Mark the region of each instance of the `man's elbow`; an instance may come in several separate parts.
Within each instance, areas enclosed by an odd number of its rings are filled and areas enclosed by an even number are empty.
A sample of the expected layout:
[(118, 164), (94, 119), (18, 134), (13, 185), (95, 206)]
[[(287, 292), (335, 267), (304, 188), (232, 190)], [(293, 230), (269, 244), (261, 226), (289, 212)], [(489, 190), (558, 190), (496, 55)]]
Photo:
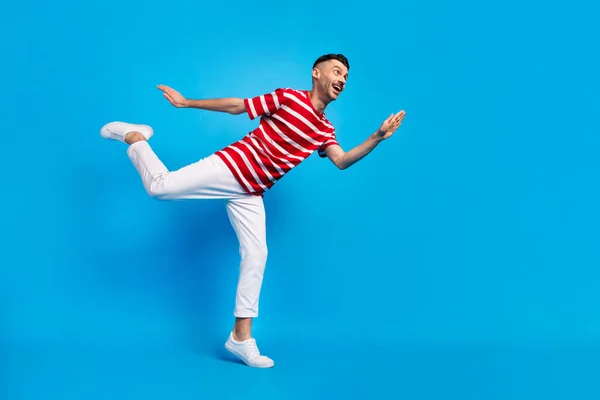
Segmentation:
[(228, 111), (231, 114), (235, 115), (239, 115), (245, 113), (246, 111), (244, 100), (240, 98), (236, 98)]
[(339, 170), (344, 170), (348, 168), (349, 166), (345, 161), (343, 157), (340, 157), (335, 160), (334, 159), (334, 164), (336, 165)]

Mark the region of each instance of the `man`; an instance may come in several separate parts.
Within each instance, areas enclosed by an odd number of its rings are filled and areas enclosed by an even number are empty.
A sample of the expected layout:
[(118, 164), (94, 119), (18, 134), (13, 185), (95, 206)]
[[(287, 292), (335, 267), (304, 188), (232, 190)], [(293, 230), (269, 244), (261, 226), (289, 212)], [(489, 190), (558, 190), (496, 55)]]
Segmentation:
[(147, 142), (153, 134), (153, 129), (147, 125), (113, 122), (102, 127), (101, 136), (108, 139), (119, 140), (129, 145), (127, 153), (141, 177), (144, 187), (149, 195), (158, 199), (224, 199), (228, 216), (238, 238), (241, 259), (234, 312), (235, 324), (224, 347), (251, 367), (273, 367), (274, 361), (260, 353), (251, 332), (252, 319), (258, 316), (259, 297), (267, 258), (267, 246), (263, 194), (288, 172), (317, 150), (320, 157), (327, 157), (340, 169), (346, 169), (370, 153), (379, 143), (393, 135), (404, 119), (404, 111), (390, 115), (366, 141), (346, 153), (338, 143), (335, 129), (325, 116), (324, 112), (328, 104), (336, 100), (345, 88), (349, 69), (348, 59), (340, 54), (326, 54), (315, 60), (312, 71), (312, 89), (308, 91), (280, 88), (270, 93), (252, 98), (225, 98), (198, 100), (187, 99), (174, 89), (163, 85), (157, 87), (174, 107), (209, 110), (237, 115), (247, 113), (250, 119), (260, 118), (260, 125), (241, 139), (203, 159), (175, 171), (169, 171), (155, 154)]

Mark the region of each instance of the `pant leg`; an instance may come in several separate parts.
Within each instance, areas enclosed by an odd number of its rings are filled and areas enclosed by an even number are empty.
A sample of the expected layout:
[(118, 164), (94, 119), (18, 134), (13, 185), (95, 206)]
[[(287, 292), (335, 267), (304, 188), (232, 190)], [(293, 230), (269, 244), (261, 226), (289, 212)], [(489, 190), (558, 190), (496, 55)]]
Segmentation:
[(127, 153), (140, 176), (144, 187), (150, 196), (162, 200), (184, 199), (237, 198), (244, 198), (248, 196), (224, 163), (218, 156), (214, 154), (175, 171), (169, 171), (152, 149), (149, 143), (145, 141), (139, 141), (129, 146)]
[(239, 243), (239, 250), (241, 258), (234, 314), (235, 317), (258, 317), (259, 300), (268, 253), (266, 238), (266, 218), (263, 200), (261, 196), (248, 196), (240, 199), (229, 199), (226, 206), (230, 221), (236, 233)]

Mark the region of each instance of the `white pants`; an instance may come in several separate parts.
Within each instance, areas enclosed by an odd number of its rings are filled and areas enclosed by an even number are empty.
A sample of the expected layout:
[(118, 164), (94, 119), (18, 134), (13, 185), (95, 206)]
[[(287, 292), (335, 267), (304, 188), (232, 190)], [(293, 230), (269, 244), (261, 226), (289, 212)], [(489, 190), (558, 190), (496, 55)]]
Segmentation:
[(129, 146), (127, 153), (141, 177), (145, 189), (150, 196), (162, 200), (189, 199), (225, 199), (227, 212), (238, 239), (241, 258), (234, 313), (234, 317), (258, 317), (259, 298), (267, 257), (265, 210), (262, 197), (247, 194), (221, 159), (215, 154), (175, 171), (169, 171), (153, 151), (147, 141), (139, 141)]

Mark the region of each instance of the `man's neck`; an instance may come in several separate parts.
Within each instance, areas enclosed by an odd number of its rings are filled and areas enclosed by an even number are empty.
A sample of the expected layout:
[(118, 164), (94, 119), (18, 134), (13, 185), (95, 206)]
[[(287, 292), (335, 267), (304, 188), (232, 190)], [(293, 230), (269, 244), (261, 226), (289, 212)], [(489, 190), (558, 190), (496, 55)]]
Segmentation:
[(317, 92), (313, 89), (312, 88), (309, 92), (309, 98), (317, 112), (318, 112), (322, 114), (327, 106), (327, 105), (324, 101), (319, 98), (318, 92)]

